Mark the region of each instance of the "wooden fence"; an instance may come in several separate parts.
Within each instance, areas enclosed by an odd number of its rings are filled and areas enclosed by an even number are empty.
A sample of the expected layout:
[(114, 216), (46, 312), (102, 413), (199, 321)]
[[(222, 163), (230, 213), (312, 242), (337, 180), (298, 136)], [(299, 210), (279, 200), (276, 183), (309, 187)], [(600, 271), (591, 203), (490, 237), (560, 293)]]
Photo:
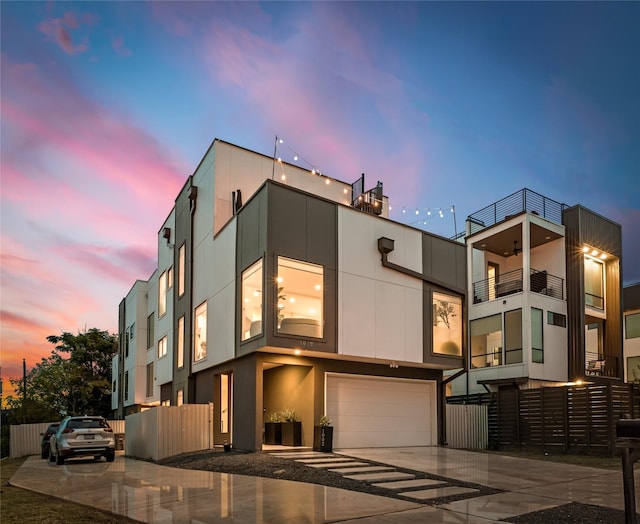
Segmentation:
[[(40, 455), (41, 451), (41, 433), (44, 433), (48, 427), (52, 422), (43, 423), (10, 425), (10, 458), (17, 458), (29, 455)], [(125, 420), (109, 420), (108, 422), (116, 435), (125, 434)]]
[(578, 386), (549, 387), (525, 390), (503, 390), (494, 395), (489, 407), (489, 445), (494, 448), (533, 447), (564, 452), (574, 452), (613, 454), (615, 449), (616, 422), (623, 415), (628, 414), (633, 418), (640, 417), (640, 392), (637, 385), (629, 384), (589, 384)]

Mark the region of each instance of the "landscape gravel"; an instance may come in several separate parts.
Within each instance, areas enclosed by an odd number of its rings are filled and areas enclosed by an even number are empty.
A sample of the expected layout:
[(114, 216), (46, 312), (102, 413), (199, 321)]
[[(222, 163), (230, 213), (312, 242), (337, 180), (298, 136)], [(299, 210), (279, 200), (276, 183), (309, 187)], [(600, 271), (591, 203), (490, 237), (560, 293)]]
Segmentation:
[[(327, 469), (310, 467), (293, 459), (277, 457), (268, 452), (250, 452), (233, 449), (227, 452), (217, 449), (184, 454), (162, 460), (159, 464), (171, 467), (228, 473), (286, 480), (316, 484), (416, 502), (416, 500), (400, 495), (399, 492), (375, 486), (366, 482), (346, 478)], [(584, 524), (626, 524), (624, 511), (594, 505), (584, 504), (574, 502), (553, 508), (509, 518), (503, 521), (515, 524)], [(423, 478), (443, 481), (449, 486), (457, 486), (473, 488), (479, 490), (470, 496), (476, 497), (501, 492), (497, 489), (447, 478), (418, 471), (394, 468), (398, 471), (412, 473), (418, 478)], [(465, 494), (435, 499), (431, 499), (422, 503), (435, 506), (471, 497)], [(640, 522), (639, 516), (636, 524)]]

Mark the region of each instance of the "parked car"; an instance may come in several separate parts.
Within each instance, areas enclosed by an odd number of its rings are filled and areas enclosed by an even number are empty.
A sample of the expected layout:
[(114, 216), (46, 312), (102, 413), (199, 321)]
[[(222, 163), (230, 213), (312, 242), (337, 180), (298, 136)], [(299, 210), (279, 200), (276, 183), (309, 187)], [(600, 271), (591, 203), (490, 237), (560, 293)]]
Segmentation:
[(45, 458), (49, 457), (49, 444), (50, 438), (56, 431), (61, 423), (51, 423), (45, 432), (40, 434), (42, 438), (41, 441), (41, 458), (45, 459)]
[(115, 459), (115, 440), (113, 431), (105, 419), (99, 416), (77, 416), (75, 417), (68, 417), (63, 420), (57, 430), (51, 437), (49, 443), (49, 461), (62, 465), (66, 459), (81, 456), (92, 456), (98, 461), (103, 455), (109, 463)]

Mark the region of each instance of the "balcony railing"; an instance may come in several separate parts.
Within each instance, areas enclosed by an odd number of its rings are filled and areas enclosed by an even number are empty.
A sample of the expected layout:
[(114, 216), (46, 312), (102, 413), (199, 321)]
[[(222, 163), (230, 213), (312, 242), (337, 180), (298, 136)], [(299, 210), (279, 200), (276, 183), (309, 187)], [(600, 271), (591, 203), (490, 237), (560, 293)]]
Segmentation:
[(599, 355), (593, 352), (586, 352), (586, 360), (585, 375), (591, 376), (618, 377), (618, 357), (610, 355)]
[(557, 202), (525, 188), (510, 195), (472, 214), (467, 217), (467, 234), (472, 234), (525, 211), (539, 215), (549, 220), (558, 224), (562, 224), (562, 211), (568, 207), (566, 204)]
[[(474, 304), (496, 299), (505, 296), (523, 291), (523, 269), (519, 269), (499, 275), (497, 279), (493, 277), (473, 283), (473, 290)], [(564, 287), (562, 278), (552, 275), (544, 271), (537, 270), (532, 268), (530, 271), (530, 291), (554, 297), (562, 300), (564, 297)]]

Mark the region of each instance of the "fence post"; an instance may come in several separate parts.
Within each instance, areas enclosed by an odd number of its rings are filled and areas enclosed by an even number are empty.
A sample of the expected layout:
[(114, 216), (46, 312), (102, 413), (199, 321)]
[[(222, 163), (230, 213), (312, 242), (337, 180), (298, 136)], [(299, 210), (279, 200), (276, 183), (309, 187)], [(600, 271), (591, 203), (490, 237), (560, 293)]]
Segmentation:
[(563, 452), (567, 454), (570, 444), (570, 436), (569, 413), (569, 403), (568, 399), (569, 395), (569, 386), (563, 386), (563, 402), (564, 420), (563, 419), (564, 428), (563, 429), (565, 438), (563, 446), (564, 448)]

